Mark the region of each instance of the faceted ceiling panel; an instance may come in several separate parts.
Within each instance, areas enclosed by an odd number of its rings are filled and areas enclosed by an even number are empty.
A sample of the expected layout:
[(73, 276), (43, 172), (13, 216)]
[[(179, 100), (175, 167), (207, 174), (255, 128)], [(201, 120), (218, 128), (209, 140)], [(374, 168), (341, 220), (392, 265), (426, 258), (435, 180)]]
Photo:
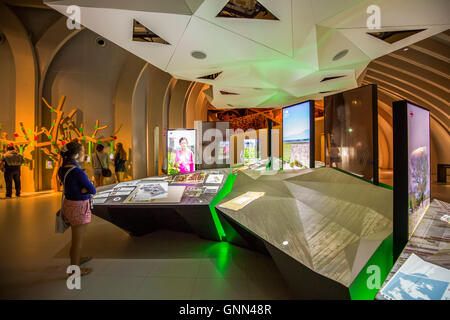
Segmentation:
[[(337, 92), (358, 86), (356, 80), (371, 60), (410, 45), (444, 31), (450, 27), (450, 0), (375, 0), (371, 1), (355, 0), (226, 0), (207, 1), (203, 0), (65, 0), (45, 3), (66, 16), (67, 6), (78, 5), (81, 9), (81, 24), (175, 77), (180, 79), (205, 83), (213, 86), (211, 103), (218, 108), (243, 107), (279, 107), (303, 100), (321, 98), (327, 92)], [(379, 6), (381, 15), (380, 28), (370, 30), (366, 25), (369, 15), (367, 9), (370, 4)], [(134, 20), (143, 26), (141, 40), (133, 39)], [(237, 93), (234, 95), (222, 95), (221, 91)], [(218, 78), (206, 77), (219, 73)], [(320, 81), (325, 78), (335, 78), (328, 81)], [(401, 34), (409, 36), (403, 37), (394, 37)], [(397, 41), (384, 41), (391, 38)], [(424, 29), (416, 33), (411, 31)], [(383, 40), (372, 34), (378, 34)]]

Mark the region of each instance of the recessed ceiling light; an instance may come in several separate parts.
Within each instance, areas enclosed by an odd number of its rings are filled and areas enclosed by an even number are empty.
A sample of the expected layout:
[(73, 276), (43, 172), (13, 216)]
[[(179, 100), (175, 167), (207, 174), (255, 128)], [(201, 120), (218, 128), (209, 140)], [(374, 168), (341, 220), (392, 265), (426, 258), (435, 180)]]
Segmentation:
[(281, 243), (285, 246), (288, 245), (288, 241), (283, 241), (283, 243)]
[(339, 52), (334, 56), (332, 60), (335, 61), (336, 61), (342, 58), (346, 55), (347, 55), (349, 51), (348, 49), (345, 49)]
[(404, 51), (408, 51), (410, 49), (407, 47), (402, 50)]
[(192, 57), (196, 59), (205, 59), (207, 57), (206, 53), (205, 53), (201, 51), (192, 51), (191, 54)]
[(105, 39), (101, 38), (102, 37), (97, 37), (95, 40), (95, 41), (97, 44), (98, 45), (103, 47), (107, 44), (106, 43)]

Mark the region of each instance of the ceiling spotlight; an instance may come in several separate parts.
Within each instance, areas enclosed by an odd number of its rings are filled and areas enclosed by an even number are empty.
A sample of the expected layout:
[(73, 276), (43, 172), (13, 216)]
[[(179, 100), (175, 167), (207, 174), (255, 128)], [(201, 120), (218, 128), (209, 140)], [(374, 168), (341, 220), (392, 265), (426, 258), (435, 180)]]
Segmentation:
[(402, 50), (404, 51), (408, 51), (410, 49), (407, 47)]
[(206, 53), (205, 53), (201, 51), (192, 51), (191, 54), (192, 57), (196, 59), (205, 59), (207, 57)]
[(285, 246), (288, 245), (288, 241), (284, 241), (281, 243)]
[(336, 61), (342, 58), (346, 55), (347, 55), (349, 51), (348, 49), (345, 49), (339, 52), (334, 56), (332, 60), (335, 61)]

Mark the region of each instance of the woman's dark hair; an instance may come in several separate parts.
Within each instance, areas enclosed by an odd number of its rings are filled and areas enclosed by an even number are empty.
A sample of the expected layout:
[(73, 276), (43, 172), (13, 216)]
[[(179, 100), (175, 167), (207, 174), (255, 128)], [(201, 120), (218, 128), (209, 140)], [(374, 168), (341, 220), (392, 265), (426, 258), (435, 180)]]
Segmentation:
[(99, 153), (100, 152), (104, 150), (104, 146), (101, 144), (97, 144), (96, 149)]
[(79, 153), (82, 149), (82, 145), (77, 142), (71, 142), (66, 144), (60, 154), (61, 154), (63, 161), (66, 161), (73, 158), (73, 156)]
[(126, 153), (123, 147), (123, 144), (121, 143), (117, 143), (116, 146), (116, 150), (115, 154), (120, 156), (122, 159), (126, 157)]
[(186, 137), (182, 137), (179, 139), (179, 143), (180, 145), (182, 141), (185, 140), (187, 144), (188, 142), (188, 141)]

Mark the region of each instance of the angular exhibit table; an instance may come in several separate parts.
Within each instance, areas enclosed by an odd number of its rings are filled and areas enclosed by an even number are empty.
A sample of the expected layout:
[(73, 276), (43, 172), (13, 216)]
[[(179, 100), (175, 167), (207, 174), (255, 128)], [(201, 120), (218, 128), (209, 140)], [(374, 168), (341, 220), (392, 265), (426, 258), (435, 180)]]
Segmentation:
[[(169, 183), (169, 193), (167, 199), (160, 199), (153, 203), (124, 203), (129, 195), (118, 195), (108, 196), (105, 202), (101, 203), (94, 203), (92, 213), (97, 216), (114, 224), (134, 236), (140, 236), (157, 230), (164, 229), (185, 232), (190, 232), (198, 234), (202, 238), (218, 241), (222, 241), (223, 233), (215, 211), (214, 205), (230, 190), (234, 176), (230, 175), (230, 169), (216, 169), (214, 170), (202, 170), (194, 172), (199, 173), (204, 172), (206, 175), (205, 182), (197, 184), (175, 183)], [(203, 193), (197, 197), (188, 196), (181, 186), (190, 187), (218, 187), (217, 193)], [(219, 183), (206, 183), (207, 179), (210, 174), (223, 174), (223, 180)], [(107, 191), (113, 191), (116, 185), (113, 185), (109, 188), (102, 188), (102, 192)], [(145, 178), (138, 181), (142, 183), (154, 181)], [(180, 191), (181, 190), (182, 194), (173, 194)], [(182, 199), (175, 199), (180, 196)]]
[[(392, 266), (392, 230), (393, 192), (358, 178), (331, 168), (321, 168), (294, 171), (270, 172), (246, 170), (238, 173), (232, 191), (216, 206), (227, 240), (238, 245), (266, 252), (271, 256), (297, 298), (316, 299), (373, 299), (378, 289), (371, 281), (370, 276), (378, 272), (380, 277), (385, 277)], [(265, 192), (264, 196), (255, 200), (236, 212), (219, 206), (247, 192)]]

